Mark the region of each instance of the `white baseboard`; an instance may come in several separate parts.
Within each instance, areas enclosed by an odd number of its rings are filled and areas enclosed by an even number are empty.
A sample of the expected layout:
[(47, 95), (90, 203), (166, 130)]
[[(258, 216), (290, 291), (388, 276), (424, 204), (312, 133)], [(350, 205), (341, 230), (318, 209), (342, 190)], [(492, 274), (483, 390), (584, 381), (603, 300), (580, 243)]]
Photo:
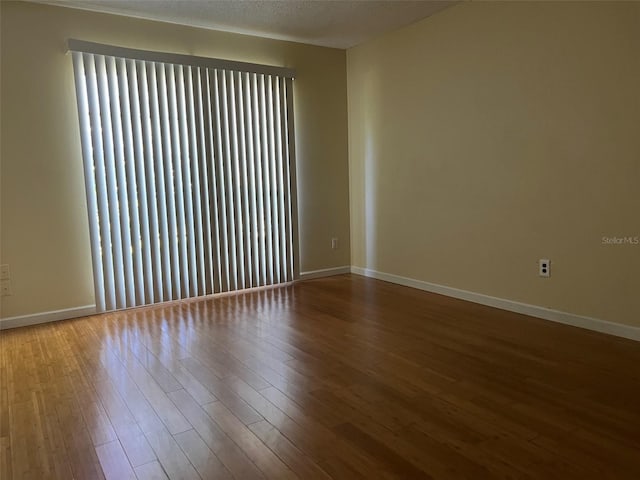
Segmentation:
[(640, 327), (636, 327), (607, 321), (595, 318), (582, 316), (537, 306), (454, 288), (364, 268), (351, 266), (352, 273), (422, 290), (468, 301), (509, 311), (523, 314), (547, 320), (599, 332), (633, 340), (640, 341)]
[[(633, 340), (640, 341), (640, 328), (560, 311), (454, 288), (364, 268), (352, 266), (342, 266), (333, 268), (304, 272), (300, 273), (300, 280), (319, 278), (348, 273), (352, 273), (422, 290), (526, 315)], [(92, 315), (96, 313), (96, 305), (86, 305), (73, 308), (5, 318), (0, 319), (0, 330)]]
[[(84, 306), (67, 309), (44, 312), (34, 314), (3, 318), (0, 318), (0, 330), (20, 327), (74, 318), (96, 314), (96, 305), (86, 305)], [(303, 272), (300, 275), (300, 280), (305, 280), (330, 276), (350, 273), (352, 267), (348, 266), (343, 266), (325, 269)], [(281, 284), (269, 286), (214, 294), (213, 297), (246, 293), (252, 290), (261, 290), (275, 288), (283, 285)], [(180, 301), (192, 301), (208, 297), (208, 296), (179, 300)], [(141, 307), (148, 307), (149, 305)]]
[(8, 329), (37, 324), (86, 316), (96, 314), (96, 305), (86, 305), (83, 306), (65, 309), (38, 313), (34, 314), (10, 317), (0, 319), (0, 330)]
[(300, 280), (305, 280), (325, 277), (337, 275), (350, 273), (352, 267), (348, 266), (343, 266), (339, 267), (336, 267), (318, 270), (309, 271), (300, 273)]

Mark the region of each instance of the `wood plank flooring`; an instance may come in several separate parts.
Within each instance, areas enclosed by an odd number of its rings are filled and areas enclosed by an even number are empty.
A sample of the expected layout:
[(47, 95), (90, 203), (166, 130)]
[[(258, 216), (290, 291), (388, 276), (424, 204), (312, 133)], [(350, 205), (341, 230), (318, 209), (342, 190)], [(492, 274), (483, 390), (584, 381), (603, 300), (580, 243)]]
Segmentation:
[(5, 331), (0, 334), (0, 479), (325, 479), (640, 479), (640, 343), (573, 328), (357, 276), (344, 275), (267, 290), (140, 309)]

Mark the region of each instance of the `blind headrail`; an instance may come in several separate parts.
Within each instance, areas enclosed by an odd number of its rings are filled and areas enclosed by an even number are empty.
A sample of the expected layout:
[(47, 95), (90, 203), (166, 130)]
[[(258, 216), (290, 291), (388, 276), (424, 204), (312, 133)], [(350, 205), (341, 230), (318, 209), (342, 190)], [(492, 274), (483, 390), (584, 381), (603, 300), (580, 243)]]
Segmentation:
[(290, 68), (213, 58), (135, 49), (109, 45), (74, 39), (67, 39), (67, 51), (96, 54), (137, 60), (185, 65), (261, 74), (272, 75), (288, 78), (295, 78), (295, 70)]

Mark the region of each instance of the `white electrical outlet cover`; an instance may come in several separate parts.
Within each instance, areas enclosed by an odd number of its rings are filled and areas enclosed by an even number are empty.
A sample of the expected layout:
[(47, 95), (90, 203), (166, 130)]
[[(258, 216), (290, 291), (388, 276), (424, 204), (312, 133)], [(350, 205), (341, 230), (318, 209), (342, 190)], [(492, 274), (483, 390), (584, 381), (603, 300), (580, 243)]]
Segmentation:
[(550, 275), (550, 260), (548, 259), (540, 259), (539, 262), (539, 275), (543, 277), (549, 277)]

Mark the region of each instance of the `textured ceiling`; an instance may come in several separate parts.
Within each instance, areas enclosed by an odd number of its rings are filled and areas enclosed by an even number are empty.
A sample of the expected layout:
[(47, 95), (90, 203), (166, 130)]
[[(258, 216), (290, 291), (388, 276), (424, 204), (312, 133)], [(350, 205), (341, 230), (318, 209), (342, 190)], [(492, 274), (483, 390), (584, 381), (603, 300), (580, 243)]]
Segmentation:
[(413, 23), (455, 3), (451, 1), (383, 1), (374, 0), (346, 1), (316, 0), (257, 1), (243, 0), (32, 0), (37, 2), (169, 22), (194, 26), (338, 48), (348, 48), (388, 31)]

